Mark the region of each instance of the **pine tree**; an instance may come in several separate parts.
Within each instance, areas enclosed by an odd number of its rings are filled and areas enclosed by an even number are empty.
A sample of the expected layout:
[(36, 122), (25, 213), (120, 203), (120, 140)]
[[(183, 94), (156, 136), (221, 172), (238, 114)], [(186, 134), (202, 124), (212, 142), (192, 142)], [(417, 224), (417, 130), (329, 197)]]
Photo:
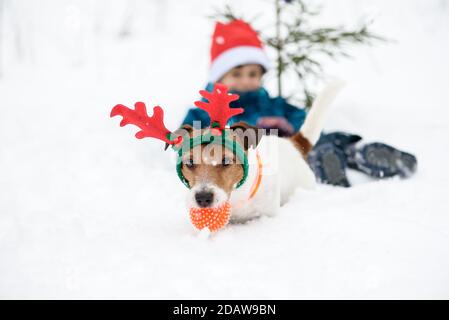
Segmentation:
[[(370, 23), (364, 22), (358, 28), (350, 29), (343, 26), (333, 27), (312, 27), (313, 18), (321, 14), (322, 9), (317, 7), (311, 8), (306, 0), (274, 0), (275, 18), (273, 25), (274, 35), (269, 36), (259, 31), (259, 34), (269, 48), (273, 49), (276, 53), (276, 71), (278, 94), (283, 95), (282, 78), (288, 70), (295, 73), (302, 89), (299, 98), (306, 108), (310, 107), (314, 97), (311, 84), (319, 80), (323, 74), (323, 64), (326, 58), (337, 60), (343, 57), (349, 58), (349, 45), (372, 44), (375, 40), (384, 41), (384, 38), (371, 32), (368, 27)], [(242, 16), (237, 15), (229, 5), (222, 10), (218, 10), (212, 18), (227, 21), (242, 19), (251, 23), (256, 19), (246, 19)]]

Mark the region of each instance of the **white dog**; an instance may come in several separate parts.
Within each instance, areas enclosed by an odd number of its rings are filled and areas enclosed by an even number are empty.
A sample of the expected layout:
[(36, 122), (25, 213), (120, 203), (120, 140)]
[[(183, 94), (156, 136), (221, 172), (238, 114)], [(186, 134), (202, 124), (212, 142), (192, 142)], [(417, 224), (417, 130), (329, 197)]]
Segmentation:
[[(273, 215), (277, 213), (280, 207), (286, 202), (297, 187), (308, 189), (313, 188), (315, 184), (315, 177), (306, 160), (307, 155), (319, 138), (329, 107), (342, 85), (340, 81), (334, 81), (326, 87), (316, 99), (299, 132), (288, 138), (260, 134), (258, 129), (241, 122), (234, 125), (229, 128), (232, 135), (244, 148), (249, 164), (246, 178), (243, 183), (236, 188), (245, 175), (242, 165), (238, 163), (235, 153), (219, 144), (198, 145), (182, 155), (182, 164), (181, 171), (190, 188), (187, 199), (187, 207), (217, 207), (226, 202), (231, 203), (231, 221), (244, 221), (262, 215)], [(182, 127), (189, 132), (191, 138), (204, 134), (205, 129), (194, 129), (189, 126)]]

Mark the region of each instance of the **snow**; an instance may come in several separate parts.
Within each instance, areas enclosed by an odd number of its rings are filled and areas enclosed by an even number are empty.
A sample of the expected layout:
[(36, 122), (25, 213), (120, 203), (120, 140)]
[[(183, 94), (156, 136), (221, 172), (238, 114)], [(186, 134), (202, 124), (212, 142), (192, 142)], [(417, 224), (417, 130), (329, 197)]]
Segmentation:
[[(354, 187), (345, 189), (322, 185), (313, 191), (298, 190), (277, 216), (229, 226), (217, 234), (200, 233), (191, 226), (185, 204), (185, 188), (176, 177), (174, 155), (163, 151), (164, 143), (150, 139), (136, 140), (132, 127), (119, 128), (119, 118), (109, 119), (110, 109), (118, 102), (130, 106), (137, 101), (146, 101), (148, 109), (158, 104), (164, 108), (167, 127), (175, 130), (188, 106), (197, 98), (207, 76), (208, 48), (212, 24), (205, 16), (212, 11), (208, 1), (138, 1), (92, 2), (47, 0), (32, 6), (23, 0), (11, 2), (6, 7), (0, 87), (0, 298), (177, 298), (200, 299), (233, 298), (412, 299), (449, 298), (449, 171), (446, 166), (449, 160), (449, 120), (448, 7), (446, 1), (327, 0), (323, 22), (354, 23), (354, 17), (374, 16), (374, 30), (396, 41), (354, 51), (355, 59), (327, 65), (327, 74), (344, 79), (348, 84), (336, 101), (326, 128), (359, 133), (368, 141), (384, 141), (418, 156), (418, 173), (408, 180), (393, 179), (376, 181), (354, 172), (349, 173)], [(17, 21), (23, 32), (22, 57), (18, 59), (10, 21)], [(244, 11), (255, 7), (268, 13), (271, 3), (254, 1), (228, 1)], [(123, 15), (132, 16), (129, 38), (116, 36), (123, 26)], [(268, 75), (267, 87), (275, 93), (274, 76)]]

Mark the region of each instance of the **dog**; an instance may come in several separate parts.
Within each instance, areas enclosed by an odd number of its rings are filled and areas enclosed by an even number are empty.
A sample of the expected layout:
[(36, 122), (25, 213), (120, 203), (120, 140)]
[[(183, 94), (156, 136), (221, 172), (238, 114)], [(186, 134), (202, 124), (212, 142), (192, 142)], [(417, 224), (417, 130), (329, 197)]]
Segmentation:
[[(316, 183), (315, 176), (307, 162), (307, 155), (319, 138), (331, 104), (343, 84), (339, 81), (333, 81), (316, 98), (300, 130), (290, 137), (279, 137), (242, 122), (237, 123), (229, 127), (230, 136), (238, 142), (243, 148), (249, 162), (246, 180), (237, 189), (237, 186), (244, 176), (244, 169), (233, 151), (220, 144), (201, 144), (196, 146), (182, 155), (181, 172), (190, 189), (187, 196), (187, 207), (215, 208), (228, 202), (232, 205), (230, 222), (243, 222), (263, 215), (272, 216), (279, 212), (279, 208), (287, 202), (296, 188), (313, 189)], [(189, 125), (185, 125), (174, 132), (178, 135), (188, 135), (191, 139), (202, 135), (211, 128), (201, 129), (196, 129)]]

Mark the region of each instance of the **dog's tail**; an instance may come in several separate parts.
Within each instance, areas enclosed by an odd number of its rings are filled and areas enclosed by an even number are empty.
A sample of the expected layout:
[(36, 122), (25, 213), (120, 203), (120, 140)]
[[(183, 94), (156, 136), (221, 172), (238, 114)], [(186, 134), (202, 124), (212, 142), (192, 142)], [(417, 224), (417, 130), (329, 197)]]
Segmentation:
[(331, 104), (345, 83), (341, 80), (332, 80), (315, 99), (310, 110), (307, 115), (304, 123), (299, 132), (292, 136), (293, 140), (300, 145), (306, 144), (310, 145), (307, 147), (301, 146), (302, 151), (308, 153), (318, 140), (324, 125)]

